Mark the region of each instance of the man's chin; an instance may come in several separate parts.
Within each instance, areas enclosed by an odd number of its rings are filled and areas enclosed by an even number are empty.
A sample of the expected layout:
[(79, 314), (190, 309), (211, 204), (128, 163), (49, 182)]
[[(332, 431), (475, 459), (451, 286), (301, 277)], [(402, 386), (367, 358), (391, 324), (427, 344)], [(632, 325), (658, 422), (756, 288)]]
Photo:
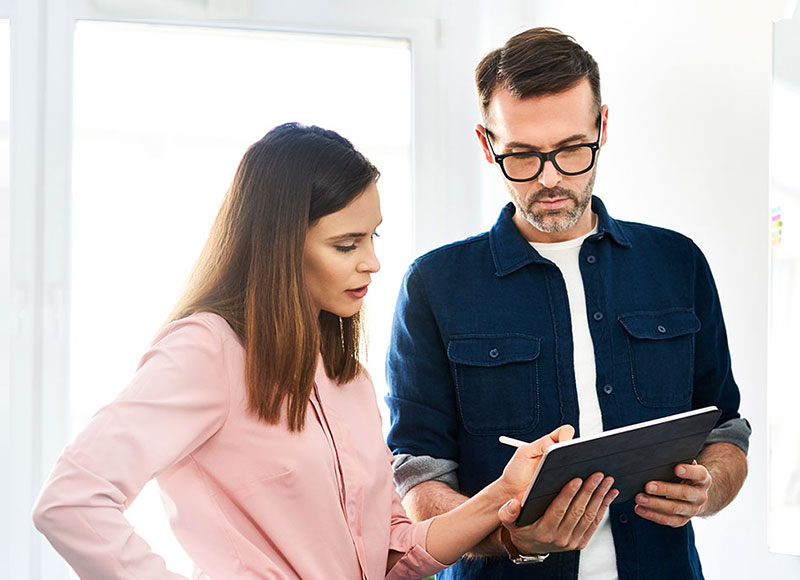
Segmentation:
[(578, 220), (577, 218), (573, 219), (568, 216), (564, 216), (562, 212), (553, 211), (555, 212), (545, 212), (544, 214), (532, 215), (527, 216), (527, 221), (536, 229), (543, 233), (556, 233), (568, 230), (574, 226)]

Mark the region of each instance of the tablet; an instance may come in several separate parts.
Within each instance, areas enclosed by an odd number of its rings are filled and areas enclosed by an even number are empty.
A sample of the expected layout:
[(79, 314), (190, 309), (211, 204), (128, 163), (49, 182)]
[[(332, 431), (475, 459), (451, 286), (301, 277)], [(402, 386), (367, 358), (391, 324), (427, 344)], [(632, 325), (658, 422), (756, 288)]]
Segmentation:
[(700, 452), (710, 432), (714, 428), (721, 413), (717, 407), (712, 406), (614, 429), (595, 435), (554, 444), (545, 451), (526, 493), (516, 526), (527, 526), (542, 516), (551, 502), (568, 482), (577, 477), (584, 479), (597, 472), (614, 477), (614, 488), (620, 491), (614, 502), (627, 501), (643, 490), (646, 483), (652, 480), (674, 482), (680, 481), (674, 474), (674, 466), (680, 463), (690, 463)]

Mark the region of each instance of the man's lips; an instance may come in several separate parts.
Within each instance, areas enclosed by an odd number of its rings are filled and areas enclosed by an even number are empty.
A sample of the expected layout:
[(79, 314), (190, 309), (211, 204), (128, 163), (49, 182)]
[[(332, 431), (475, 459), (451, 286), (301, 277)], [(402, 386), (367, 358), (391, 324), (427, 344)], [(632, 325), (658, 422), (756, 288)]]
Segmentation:
[(351, 289), (346, 290), (346, 293), (350, 296), (355, 299), (360, 299), (364, 297), (368, 291), (368, 285), (357, 288)]
[(558, 209), (567, 205), (571, 201), (570, 198), (564, 197), (562, 198), (546, 198), (538, 200), (534, 203), (540, 204), (540, 206), (546, 209)]

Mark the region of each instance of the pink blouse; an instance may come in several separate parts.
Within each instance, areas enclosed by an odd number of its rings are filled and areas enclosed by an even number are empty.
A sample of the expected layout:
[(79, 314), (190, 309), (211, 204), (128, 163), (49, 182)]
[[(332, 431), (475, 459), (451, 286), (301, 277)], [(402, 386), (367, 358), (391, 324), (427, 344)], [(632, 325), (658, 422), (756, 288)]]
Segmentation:
[[(248, 412), (244, 373), (244, 347), (221, 316), (199, 313), (165, 327), (143, 359), (133, 380), (114, 402), (99, 411), (59, 458), (34, 507), (34, 522), (82, 579), (181, 579), (166, 569), (164, 562), (134, 531), (122, 514), (150, 478), (157, 478), (174, 533), (196, 564), (195, 579), (276, 579), (330, 580), (428, 577), (446, 567), (425, 551), (429, 521), (412, 523), (406, 515), (392, 484), (391, 455), (384, 442), (373, 386), (367, 376), (341, 386), (328, 379), (320, 360), (316, 372), (316, 385), (308, 406), (304, 430), (290, 433), (285, 422), (270, 426)], [(386, 574), (388, 550), (402, 552), (401, 560)]]

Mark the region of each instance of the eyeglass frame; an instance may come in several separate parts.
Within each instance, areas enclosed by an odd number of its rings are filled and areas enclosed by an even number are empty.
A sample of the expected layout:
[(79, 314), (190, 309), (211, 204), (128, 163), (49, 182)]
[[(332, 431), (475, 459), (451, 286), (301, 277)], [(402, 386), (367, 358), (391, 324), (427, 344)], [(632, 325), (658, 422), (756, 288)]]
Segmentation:
[[(598, 137), (596, 141), (592, 143), (579, 143), (563, 147), (544, 153), (536, 151), (513, 152), (499, 155), (495, 153), (490, 140), (491, 131), (484, 127), (486, 140), (494, 160), (499, 166), (506, 179), (513, 182), (528, 182), (537, 179), (541, 174), (547, 161), (551, 162), (556, 170), (563, 175), (568, 176), (572, 176), (581, 175), (591, 170), (595, 166), (597, 153), (601, 147), (600, 142), (603, 136), (602, 127), (602, 112), (598, 114)], [(589, 147), (592, 152), (592, 158), (588, 167), (582, 171), (574, 172), (567, 172), (561, 169), (555, 159), (556, 155), (562, 152), (577, 147)], [(522, 155), (533, 155), (541, 161), (539, 169), (532, 177), (523, 179), (513, 178), (509, 176), (505, 168), (503, 161), (507, 158)]]

